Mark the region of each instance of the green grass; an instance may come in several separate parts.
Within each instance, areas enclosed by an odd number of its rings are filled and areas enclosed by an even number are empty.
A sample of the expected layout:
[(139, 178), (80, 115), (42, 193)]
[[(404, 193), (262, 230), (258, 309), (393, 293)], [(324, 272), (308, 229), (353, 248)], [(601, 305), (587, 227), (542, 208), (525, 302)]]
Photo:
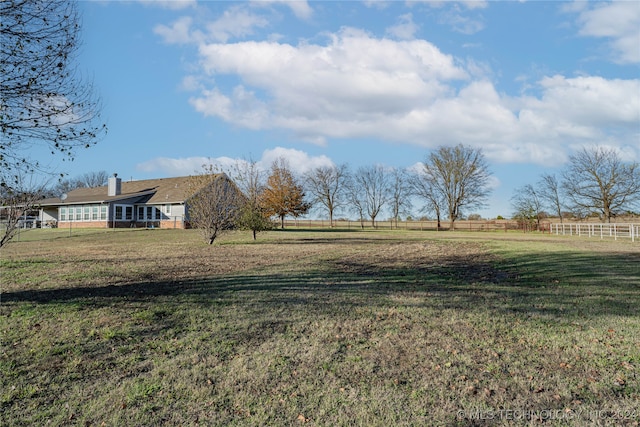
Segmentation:
[(387, 231), (289, 231), (264, 234), (255, 243), (245, 234), (231, 234), (212, 247), (201, 243), (196, 232), (169, 230), (88, 233), (72, 237), (48, 234), (45, 229), (26, 241), (14, 242), (0, 252), (1, 286), (0, 425), (381, 425), (638, 425), (640, 400), (640, 246), (630, 243), (510, 233), (488, 234)]

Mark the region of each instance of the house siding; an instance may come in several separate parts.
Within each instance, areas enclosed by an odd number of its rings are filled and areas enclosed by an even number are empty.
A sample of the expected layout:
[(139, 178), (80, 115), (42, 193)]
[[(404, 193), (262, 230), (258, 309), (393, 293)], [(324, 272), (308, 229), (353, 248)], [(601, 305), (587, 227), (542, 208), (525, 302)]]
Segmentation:
[[(46, 218), (50, 221), (54, 221), (57, 225), (57, 227), (66, 229), (70, 228), (153, 228), (176, 229), (188, 228), (188, 224), (184, 216), (184, 205), (180, 204), (150, 205), (144, 204), (115, 203), (107, 208), (107, 220), (58, 220), (59, 211), (46, 211)], [(114, 219), (116, 206), (130, 206), (132, 209), (132, 215), (131, 219), (122, 219), (118, 220)], [(144, 209), (145, 215), (148, 208), (155, 208), (151, 218), (139, 217), (139, 209)], [(166, 214), (167, 206), (171, 214)], [(156, 211), (159, 211), (159, 217), (156, 217)]]
[[(109, 192), (107, 186), (91, 188), (81, 188), (70, 191), (64, 200), (57, 198), (45, 199), (41, 201), (40, 218), (42, 226), (64, 228), (132, 228), (145, 227), (149, 228), (180, 229), (189, 228), (188, 207), (188, 197), (191, 192), (191, 176), (148, 180), (121, 182), (121, 191)], [(224, 179), (229, 179), (223, 174), (219, 175)], [(99, 209), (97, 217), (94, 209)]]

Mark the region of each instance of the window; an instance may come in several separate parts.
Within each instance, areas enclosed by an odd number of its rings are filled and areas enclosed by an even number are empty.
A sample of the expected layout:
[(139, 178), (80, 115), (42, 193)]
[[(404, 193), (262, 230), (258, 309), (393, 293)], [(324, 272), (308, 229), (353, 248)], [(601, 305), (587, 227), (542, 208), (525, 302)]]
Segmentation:
[(115, 206), (115, 220), (122, 220), (123, 218), (123, 206)]
[(143, 206), (139, 206), (141, 207), (138, 207), (138, 212), (137, 216), (139, 221), (145, 220), (144, 219), (144, 214), (145, 208)]
[(164, 212), (166, 215), (170, 215), (171, 213), (171, 206), (170, 204), (166, 204), (165, 206), (164, 204)]
[(95, 204), (86, 205), (65, 207), (59, 207), (59, 221), (89, 221), (106, 220), (108, 216), (107, 213), (108, 206)]
[(147, 220), (149, 220), (153, 219), (153, 212), (154, 208), (150, 206), (148, 206), (146, 210), (147, 210), (146, 217)]
[(128, 220), (132, 220), (133, 218), (133, 206), (126, 206), (125, 209), (125, 219)]
[(160, 220), (161, 218), (161, 210), (158, 208), (153, 209), (155, 210), (155, 220)]

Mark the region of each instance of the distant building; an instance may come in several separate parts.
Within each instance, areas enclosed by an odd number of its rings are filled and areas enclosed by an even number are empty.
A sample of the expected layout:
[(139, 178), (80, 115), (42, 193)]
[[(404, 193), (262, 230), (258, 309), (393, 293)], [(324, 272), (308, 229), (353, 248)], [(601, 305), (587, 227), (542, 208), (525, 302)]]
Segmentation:
[[(188, 228), (188, 197), (195, 189), (190, 188), (190, 177), (178, 177), (124, 182), (115, 175), (109, 178), (107, 186), (91, 188), (79, 188), (57, 198), (44, 199), (40, 203), (39, 219), (43, 227), (54, 226), (61, 228), (124, 228), (137, 227), (160, 228)], [(225, 174), (218, 174), (217, 179), (230, 180)], [(206, 191), (205, 187), (199, 191)]]

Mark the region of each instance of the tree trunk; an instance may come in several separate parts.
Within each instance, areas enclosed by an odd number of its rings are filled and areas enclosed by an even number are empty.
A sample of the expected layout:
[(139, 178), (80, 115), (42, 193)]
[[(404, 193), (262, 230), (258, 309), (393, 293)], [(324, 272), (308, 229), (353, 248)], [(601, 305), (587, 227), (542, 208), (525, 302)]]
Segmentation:
[(284, 229), (284, 219), (285, 215), (281, 215), (281, 229)]
[(253, 239), (254, 241), (256, 240), (256, 236), (257, 234), (256, 230), (252, 230), (253, 235)]

